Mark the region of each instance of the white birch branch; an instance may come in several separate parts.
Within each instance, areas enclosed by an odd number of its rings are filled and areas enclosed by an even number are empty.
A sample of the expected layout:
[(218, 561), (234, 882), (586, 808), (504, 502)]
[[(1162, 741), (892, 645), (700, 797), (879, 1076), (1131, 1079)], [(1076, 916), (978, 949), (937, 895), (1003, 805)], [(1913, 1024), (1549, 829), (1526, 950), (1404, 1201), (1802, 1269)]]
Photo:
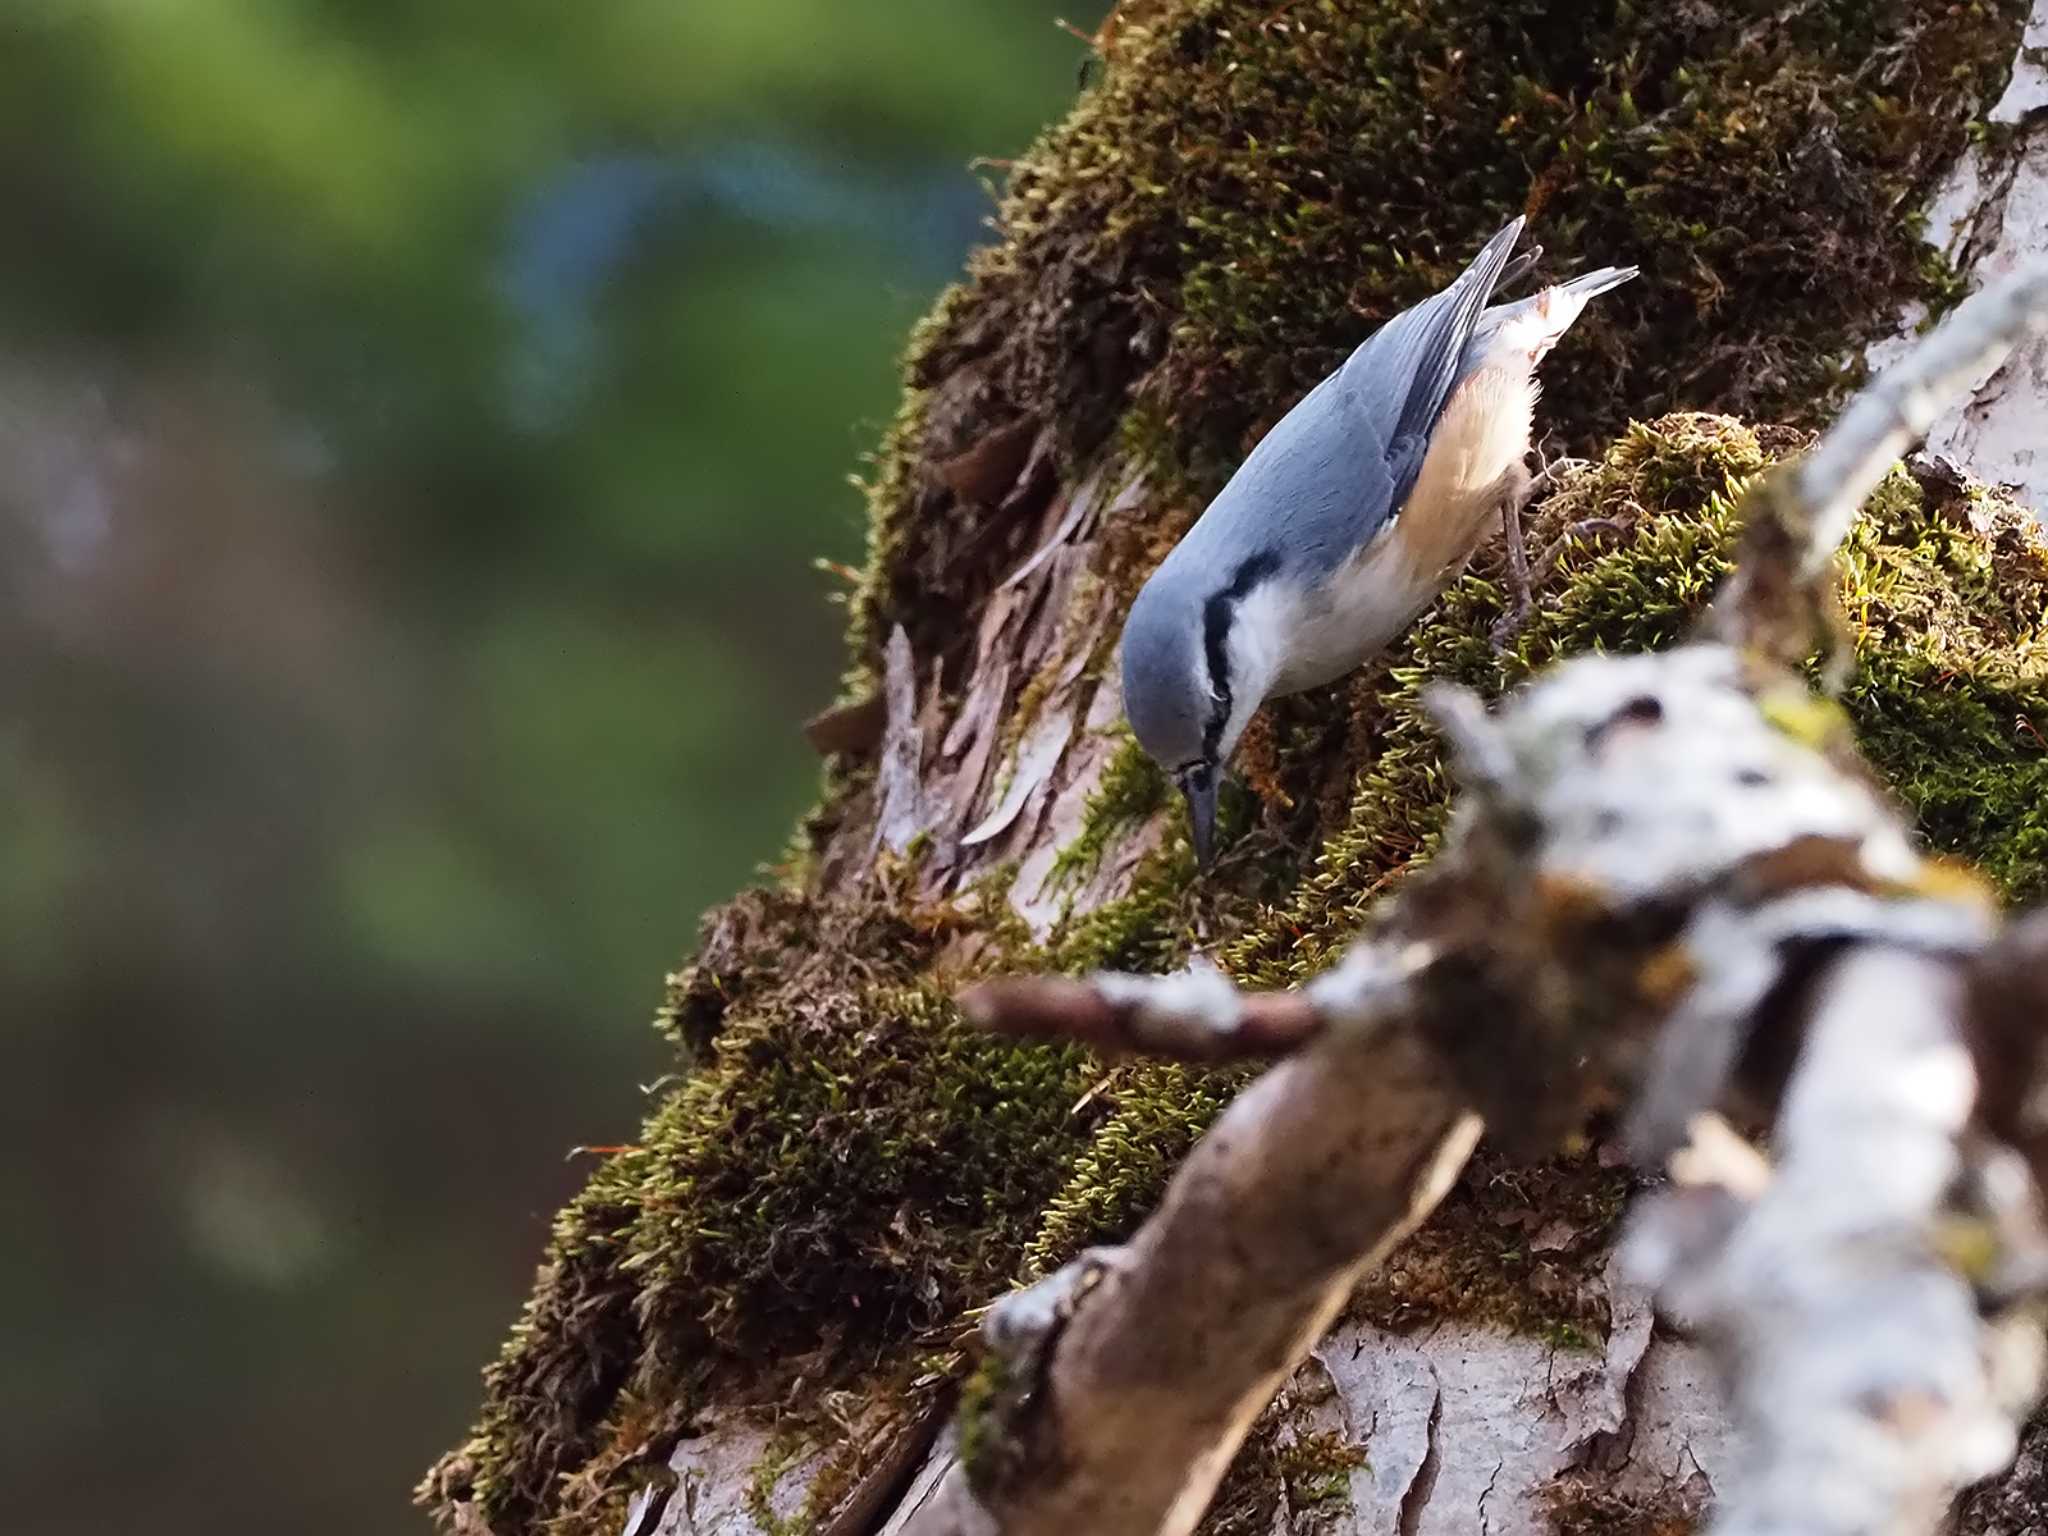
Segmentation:
[[(1964, 1142), (1977, 1099), (1977, 1070), (1961, 1037), (1958, 967), (1921, 954), (1872, 946), (1853, 951), (1825, 976), (1773, 1140), (1776, 1165), (1754, 1199), (1715, 1180), (1648, 1201), (1624, 1250), (1636, 1278), (1658, 1289), (1660, 1304), (1704, 1337), (1722, 1364), (1746, 1457), (1716, 1509), (1711, 1536), (1907, 1536), (1936, 1530), (1959, 1489), (2006, 1466), (2015, 1450), (2018, 1420), (2039, 1394), (2041, 1333), (2032, 1324), (1986, 1324), (1970, 1279), (1943, 1249), (1970, 1154)], [(1719, 1241), (1685, 1242), (1685, 1205), (1718, 1194), (1735, 1208)]]

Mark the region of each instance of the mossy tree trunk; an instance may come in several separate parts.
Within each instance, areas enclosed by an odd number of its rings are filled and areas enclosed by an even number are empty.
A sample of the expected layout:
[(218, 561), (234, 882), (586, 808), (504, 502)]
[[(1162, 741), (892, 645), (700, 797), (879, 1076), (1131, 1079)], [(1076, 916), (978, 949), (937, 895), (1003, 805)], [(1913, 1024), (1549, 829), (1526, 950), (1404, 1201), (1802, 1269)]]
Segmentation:
[[(422, 1495), (457, 1530), (875, 1531), (919, 1472), (963, 1372), (964, 1315), (1010, 1285), (1128, 1229), (1240, 1079), (977, 1038), (950, 1003), (961, 982), (1006, 969), (1171, 968), (1199, 947), (1245, 981), (1272, 986), (1310, 975), (1436, 842), (1447, 788), (1417, 690), (1435, 676), (1498, 692), (1561, 653), (1671, 642), (1724, 568), (1731, 491), (1825, 415), (1856, 358), (2040, 228), (2033, 64), (2018, 1), (1747, 7), (1371, 0), (1127, 0), (1104, 31), (1102, 77), (1015, 172), (995, 244), (913, 339), (905, 407), (875, 466), (871, 571), (853, 600), (849, 700), (814, 729), (829, 758), (826, 792), (782, 878), (713, 915), (663, 1014), (684, 1075), (561, 1218), (526, 1316), (494, 1367), (476, 1434), (431, 1473)], [(1505, 658), (1484, 639), (1503, 602), (1487, 554), (1390, 655), (1344, 684), (1271, 708), (1243, 749), (1220, 870), (1198, 881), (1165, 787), (1121, 728), (1113, 645), (1127, 597), (1256, 435), (1383, 318), (1441, 284), (1509, 214), (1526, 208), (1554, 271), (1632, 260), (1645, 275), (1592, 312), (1544, 369), (1551, 451), (1591, 452), (1535, 509), (1536, 539), (1595, 512), (1624, 524), (1617, 539), (1571, 551), (1545, 576), (1541, 612)], [(1608, 1270), (1613, 1226), (1633, 1183), (1593, 1125), (1580, 1151), (1531, 1167), (1483, 1155), (1432, 1224), (1367, 1284), (1247, 1446), (1211, 1517), (1215, 1531), (1680, 1530), (1727, 1454), (1712, 1383)], [(2047, 894), (2048, 560), (2010, 503), (1897, 475), (1849, 551), (1860, 666), (1847, 698), (1864, 743), (1940, 847), (1975, 859), (2014, 897)], [(1982, 412), (1946, 439), (2042, 501), (2048, 480)], [(2026, 1529), (2038, 1475), (1979, 1501), (1981, 1530)], [(2035, 354), (1994, 409), (2048, 407)], [(1971, 131), (2012, 80), (2004, 127)]]

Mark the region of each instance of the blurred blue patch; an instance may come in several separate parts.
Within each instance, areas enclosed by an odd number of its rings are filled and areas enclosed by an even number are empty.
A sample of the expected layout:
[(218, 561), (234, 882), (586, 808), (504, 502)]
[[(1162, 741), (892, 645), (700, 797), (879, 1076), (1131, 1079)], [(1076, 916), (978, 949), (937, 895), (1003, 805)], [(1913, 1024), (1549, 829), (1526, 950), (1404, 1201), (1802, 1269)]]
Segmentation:
[(851, 237), (866, 243), (876, 264), (901, 273), (906, 285), (933, 286), (954, 276), (981, 233), (990, 206), (983, 186), (964, 169), (941, 166), (892, 170), (827, 159), (786, 143), (731, 141), (676, 156), (623, 154), (582, 161), (534, 194), (513, 218), (498, 283), (524, 327), (507, 382), (513, 419), (532, 431), (556, 427), (584, 401), (603, 362), (597, 311), (607, 285), (621, 277), (657, 234), (665, 261), (688, 263), (692, 230), (722, 221), (756, 225), (780, 235)]

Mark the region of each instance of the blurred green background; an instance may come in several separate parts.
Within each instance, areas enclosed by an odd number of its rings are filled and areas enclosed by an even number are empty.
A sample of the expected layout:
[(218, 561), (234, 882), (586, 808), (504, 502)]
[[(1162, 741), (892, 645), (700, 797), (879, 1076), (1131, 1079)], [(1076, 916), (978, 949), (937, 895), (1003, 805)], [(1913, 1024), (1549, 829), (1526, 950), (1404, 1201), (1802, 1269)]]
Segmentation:
[(604, 0), (0, 0), (0, 1003), (9, 1060), (0, 1252), (0, 1478), (12, 1532), (409, 1529), (409, 1485), (468, 1422), (477, 1376), (523, 1299), (551, 1212), (582, 1176), (572, 1145), (629, 1140), (662, 1055), (645, 1023), (704, 910), (778, 855), (817, 778), (798, 723), (830, 699), (842, 659), (828, 560), (861, 558), (860, 498), (845, 482), (895, 406), (894, 353), (993, 209), (971, 156), (1014, 154), (1073, 97), (1085, 49), (1053, 17), (1092, 27), (1104, 7), (1056, 0)]

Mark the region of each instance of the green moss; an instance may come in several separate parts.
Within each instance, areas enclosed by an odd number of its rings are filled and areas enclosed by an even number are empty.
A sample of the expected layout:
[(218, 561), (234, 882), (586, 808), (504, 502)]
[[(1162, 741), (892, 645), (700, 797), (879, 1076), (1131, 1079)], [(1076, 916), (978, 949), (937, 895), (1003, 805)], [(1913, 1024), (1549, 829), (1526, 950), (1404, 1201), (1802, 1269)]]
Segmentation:
[(1088, 911), (1070, 915), (1057, 931), (1048, 951), (1049, 969), (1078, 974), (1107, 968), (1147, 972), (1172, 968), (1190, 949), (1198, 901), (1193, 855), (1183, 840), (1161, 848), (1140, 863), (1129, 894)]
[(483, 1415), (467, 1442), (435, 1465), (420, 1489), (420, 1496), (444, 1510), (452, 1501), (477, 1499), (487, 1508), (528, 1513), (564, 1478), (578, 1471), (602, 1451), (603, 1427), (639, 1357), (641, 1338), (627, 1292), (613, 1279), (622, 1243), (635, 1218), (636, 1192), (648, 1170), (645, 1154), (634, 1148), (601, 1164), (582, 1193), (556, 1216), (547, 1259), (539, 1270), (534, 1290), (497, 1359), (486, 1370)]
[[(819, 1404), (804, 1404), (792, 1411), (773, 1410), (778, 1426), (750, 1472), (743, 1496), (748, 1516), (764, 1536), (802, 1536), (837, 1528), (849, 1503), (872, 1474), (895, 1468), (900, 1436), (934, 1407), (934, 1384), (923, 1361), (917, 1369), (895, 1368)], [(885, 1405), (869, 1414), (846, 1414), (844, 1404), (854, 1402)], [(794, 1499), (778, 1496), (799, 1468), (802, 1476)], [(609, 1520), (599, 1527), (609, 1536), (623, 1528), (618, 1520)], [(576, 1526), (588, 1529), (594, 1522), (578, 1518)]]
[(1162, 770), (1147, 755), (1125, 727), (1120, 727), (1121, 745), (1109, 761), (1084, 806), (1081, 832), (1059, 853), (1049, 877), (1055, 881), (1085, 878), (1099, 867), (1104, 850), (1116, 834), (1142, 821), (1167, 803), (1171, 786)]
[(1337, 1432), (1304, 1428), (1296, 1422), (1299, 1406), (1283, 1398), (1272, 1405), (1255, 1422), (1199, 1527), (1199, 1536), (1266, 1536), (1276, 1528), (1304, 1534), (1337, 1531), (1351, 1507), (1350, 1482), (1352, 1471), (1368, 1464), (1368, 1447), (1353, 1444)]
[(1280, 1448), (1276, 1457), (1292, 1511), (1349, 1504), (1350, 1473), (1368, 1463), (1365, 1448), (1350, 1443), (1337, 1433), (1326, 1431), (1302, 1435)]
[(1268, 1536), (1276, 1527), (1286, 1493), (1278, 1462), (1279, 1421), (1270, 1409), (1253, 1427), (1214, 1494), (1198, 1530), (1198, 1536)]
[(999, 1486), (1008, 1470), (1007, 1445), (999, 1426), (1002, 1414), (1012, 1406), (1017, 1387), (1005, 1357), (991, 1351), (983, 1356), (962, 1386), (956, 1415), (958, 1457), (967, 1476), (975, 1488), (985, 1490)]
[(798, 1460), (802, 1449), (802, 1438), (792, 1434), (784, 1434), (773, 1440), (753, 1470), (747, 1489), (745, 1501), (748, 1514), (765, 1536), (803, 1536), (808, 1524), (800, 1518), (792, 1519), (778, 1515), (773, 1508), (773, 1496), (782, 1479)]
[(802, 1353), (810, 1372), (848, 1378), (879, 1365), (890, 1347), (999, 1289), (1017, 1268), (1040, 1211), (1083, 1146), (1086, 1125), (1070, 1112), (1091, 1078), (1085, 1052), (1009, 1044), (963, 1027), (946, 995), (920, 976), (943, 925), (876, 904), (811, 904), (786, 893), (759, 893), (720, 915), (699, 965), (675, 979), (671, 1007), (705, 1042), (703, 1063), (654, 1109), (638, 1147), (609, 1161), (560, 1219), (533, 1303), (486, 1383), (486, 1416), (470, 1443), (436, 1469), (426, 1491), (437, 1500), (473, 1499), (495, 1530), (527, 1529), (546, 1518), (572, 1518), (610, 1482), (567, 1475), (623, 1466), (664, 1424), (647, 1424), (637, 1405), (658, 1403), (668, 1428), (686, 1421), (693, 1398), (724, 1369), (738, 1366), (758, 1391), (765, 1371)]
[(922, 985), (855, 985), (851, 992), (804, 1011), (754, 1014), (726, 1024), (710, 1071), (691, 1079), (650, 1121), (646, 1144), (663, 1182), (645, 1193), (622, 1266), (635, 1278), (637, 1312), (673, 1342), (703, 1341), (753, 1356), (809, 1343), (826, 1318), (851, 1318), (855, 1332), (893, 1336), (938, 1322), (1003, 1280), (1042, 1198), (1049, 1153), (1074, 1137), (1065, 1116), (1084, 1081), (1080, 1052), (1013, 1047), (961, 1027), (948, 999)]
[(1880, 493), (1881, 517), (1859, 527), (1849, 543), (1845, 604), (1858, 625), (1858, 670), (1844, 697), (1864, 752), (1916, 813), (1917, 822), (1934, 848), (1970, 859), (2013, 900), (2035, 902), (2048, 892), (2048, 585), (2039, 532), (2031, 521), (1982, 494), (1924, 496), (1901, 474)]
[(1401, 1332), (1453, 1318), (1540, 1336), (1563, 1350), (1598, 1349), (1605, 1338), (1609, 1320), (1605, 1286), (1598, 1282), (1609, 1243), (1635, 1185), (1627, 1170), (1602, 1168), (1589, 1152), (1518, 1167), (1488, 1153), (1480, 1156), (1424, 1228), (1367, 1278), (1353, 1299), (1350, 1314), (1382, 1328)]
[(1667, 1489), (1650, 1496), (1626, 1496), (1611, 1491), (1611, 1478), (1568, 1473), (1551, 1486), (1547, 1500), (1554, 1536), (1692, 1536), (1705, 1503), (1694, 1484), (1705, 1479), (1674, 1480)]
[(1048, 1204), (1026, 1256), (1026, 1273), (1036, 1275), (1056, 1268), (1088, 1246), (1125, 1235), (1156, 1199), (1167, 1178), (1245, 1079), (1242, 1070), (1209, 1070), (1147, 1060), (1122, 1067), (1100, 1088), (1100, 1098), (1112, 1107), (1065, 1186)]

